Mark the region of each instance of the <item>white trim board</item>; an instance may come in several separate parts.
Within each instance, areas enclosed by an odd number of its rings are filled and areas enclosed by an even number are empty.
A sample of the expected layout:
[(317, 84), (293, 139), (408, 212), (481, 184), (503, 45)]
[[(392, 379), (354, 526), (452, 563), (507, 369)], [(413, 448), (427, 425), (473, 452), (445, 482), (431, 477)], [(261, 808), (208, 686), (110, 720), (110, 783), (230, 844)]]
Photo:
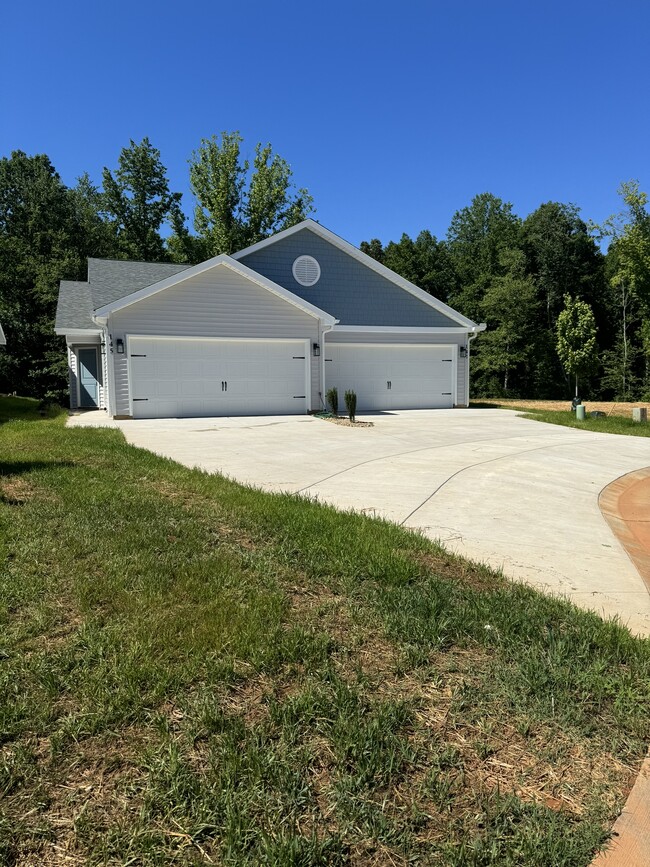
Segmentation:
[(55, 333), (58, 335), (73, 338), (86, 338), (90, 336), (94, 336), (101, 335), (102, 332), (100, 328), (94, 329), (81, 329), (65, 328), (63, 329), (55, 329)]
[(471, 329), (464, 327), (423, 327), (389, 326), (366, 326), (344, 325), (335, 325), (331, 333), (363, 333), (394, 334), (397, 336), (407, 334), (467, 334), (471, 332)]
[(225, 267), (254, 283), (312, 316), (332, 325), (338, 321), (334, 317), (241, 263), (237, 262), (231, 257), (225, 254), (221, 255), (189, 268), (121, 298), (96, 310), (93, 318), (97, 319), (105, 317), (160, 292), (177, 285), (217, 267)]
[(252, 253), (256, 252), (301, 230), (308, 229), (373, 270), (380, 275), (416, 297), (421, 301), (469, 329), (476, 327), (475, 323), (404, 278), (394, 272), (337, 235), (313, 220), (308, 219), (298, 224), (233, 254), (231, 258), (238, 260)]

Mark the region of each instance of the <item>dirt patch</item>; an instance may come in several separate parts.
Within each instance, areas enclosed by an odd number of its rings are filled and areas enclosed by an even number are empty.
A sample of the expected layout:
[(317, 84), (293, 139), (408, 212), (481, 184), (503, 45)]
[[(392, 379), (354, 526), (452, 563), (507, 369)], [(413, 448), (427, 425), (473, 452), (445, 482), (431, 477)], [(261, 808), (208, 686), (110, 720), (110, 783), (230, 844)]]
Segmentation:
[(322, 420), (327, 421), (340, 426), (359, 428), (364, 428), (373, 427), (375, 423), (363, 421), (357, 421), (351, 422), (348, 418), (342, 417), (335, 418), (333, 417), (322, 417)]
[(438, 555), (426, 552), (407, 552), (407, 555), (423, 566), (436, 577), (444, 580), (462, 584), (481, 591), (493, 590), (504, 586), (504, 580), (491, 570), (472, 563), (461, 558), (456, 558), (451, 555)]
[[(570, 399), (558, 401), (544, 400), (509, 399), (479, 399), (475, 404), (482, 405), (491, 405), (497, 407), (501, 406), (511, 408), (551, 411), (566, 411), (571, 409)], [(650, 410), (650, 402), (621, 402), (585, 401), (586, 412), (597, 411), (603, 412), (609, 416), (616, 416), (631, 418), (633, 408), (641, 407)]]
[(10, 476), (8, 477), (0, 477), (0, 500), (7, 505), (16, 506), (23, 505), (36, 496), (39, 492), (38, 488), (23, 478)]

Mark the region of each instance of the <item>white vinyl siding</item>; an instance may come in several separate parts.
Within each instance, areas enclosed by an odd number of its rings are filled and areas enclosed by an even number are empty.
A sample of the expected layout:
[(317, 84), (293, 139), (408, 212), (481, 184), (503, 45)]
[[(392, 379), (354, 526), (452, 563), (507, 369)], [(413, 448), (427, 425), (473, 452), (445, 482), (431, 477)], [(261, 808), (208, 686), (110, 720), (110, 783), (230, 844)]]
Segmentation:
[[(114, 347), (118, 338), (126, 340), (127, 335), (214, 338), (298, 339), (308, 341), (310, 345), (319, 341), (319, 320), (253, 282), (225, 267), (221, 267), (203, 273), (142, 300), (113, 314), (108, 325)], [(113, 355), (115, 371), (115, 414), (130, 415), (130, 400), (127, 352)], [(310, 365), (312, 409), (319, 406), (319, 360), (308, 353), (300, 352), (308, 355), (306, 362)]]
[(78, 405), (77, 385), (78, 369), (76, 352), (74, 348), (68, 345), (67, 349), (68, 353), (69, 377), (70, 405), (70, 409), (77, 409)]

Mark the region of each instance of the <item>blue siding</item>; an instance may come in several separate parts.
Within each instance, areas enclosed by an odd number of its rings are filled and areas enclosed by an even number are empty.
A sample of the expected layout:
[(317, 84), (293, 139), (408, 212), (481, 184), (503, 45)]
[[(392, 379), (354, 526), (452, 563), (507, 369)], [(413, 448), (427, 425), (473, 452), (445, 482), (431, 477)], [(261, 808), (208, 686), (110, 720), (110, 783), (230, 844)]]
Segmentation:
[[(423, 302), (308, 229), (303, 229), (241, 259), (244, 264), (339, 319), (342, 325), (366, 325), (412, 327), (458, 327), (458, 323)], [(321, 277), (315, 286), (306, 288), (297, 283), (292, 274), (292, 264), (299, 255), (310, 255), (317, 259), (321, 268)]]

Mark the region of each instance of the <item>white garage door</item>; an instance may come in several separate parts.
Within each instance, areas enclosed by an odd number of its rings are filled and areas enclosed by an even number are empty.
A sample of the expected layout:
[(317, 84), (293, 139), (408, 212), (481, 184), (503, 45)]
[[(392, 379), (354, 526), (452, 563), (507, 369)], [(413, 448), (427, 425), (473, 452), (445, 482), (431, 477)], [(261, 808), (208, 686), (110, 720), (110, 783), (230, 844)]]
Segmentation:
[(305, 341), (223, 340), (131, 337), (128, 341), (132, 411), (135, 418), (196, 417), (238, 415), (263, 415), (304, 413), (308, 410), (307, 374), (308, 360)]
[(327, 389), (337, 386), (341, 407), (345, 390), (353, 389), (357, 394), (357, 406), (360, 411), (369, 410), (432, 408), (449, 408), (453, 406), (453, 378), (455, 370), (454, 357), (455, 348), (428, 345), (331, 344), (325, 347)]

